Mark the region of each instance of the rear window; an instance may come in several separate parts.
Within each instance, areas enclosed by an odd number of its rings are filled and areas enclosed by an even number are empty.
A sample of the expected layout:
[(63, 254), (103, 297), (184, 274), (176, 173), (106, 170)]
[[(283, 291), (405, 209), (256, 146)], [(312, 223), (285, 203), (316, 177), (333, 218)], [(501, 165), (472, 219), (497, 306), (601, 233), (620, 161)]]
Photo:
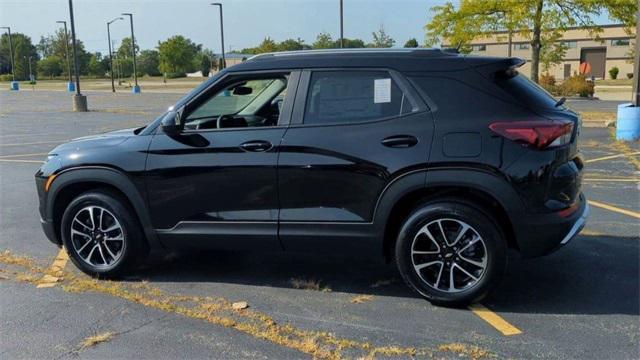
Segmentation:
[(502, 88), (505, 92), (513, 97), (523, 104), (530, 108), (554, 108), (557, 101), (553, 96), (544, 89), (523, 75), (518, 73), (516, 76), (510, 77), (498, 77), (496, 81), (497, 85)]

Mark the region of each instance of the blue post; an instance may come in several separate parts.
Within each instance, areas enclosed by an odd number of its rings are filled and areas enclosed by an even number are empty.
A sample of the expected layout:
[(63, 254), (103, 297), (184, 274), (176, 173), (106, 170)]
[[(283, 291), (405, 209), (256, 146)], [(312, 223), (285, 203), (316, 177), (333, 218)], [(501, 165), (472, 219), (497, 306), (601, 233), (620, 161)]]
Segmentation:
[(632, 103), (625, 103), (618, 106), (617, 118), (616, 139), (619, 140), (632, 141), (640, 139), (640, 106), (636, 106), (634, 107)]
[(17, 81), (12, 81), (10, 85), (10, 89), (14, 91), (18, 91), (19, 89), (19, 82)]
[(138, 94), (142, 91), (141, 90), (139, 85), (134, 85), (132, 89), (132, 93), (137, 94)]
[(75, 92), (75, 83), (73, 82), (68, 82), (67, 85), (67, 91), (70, 92)]

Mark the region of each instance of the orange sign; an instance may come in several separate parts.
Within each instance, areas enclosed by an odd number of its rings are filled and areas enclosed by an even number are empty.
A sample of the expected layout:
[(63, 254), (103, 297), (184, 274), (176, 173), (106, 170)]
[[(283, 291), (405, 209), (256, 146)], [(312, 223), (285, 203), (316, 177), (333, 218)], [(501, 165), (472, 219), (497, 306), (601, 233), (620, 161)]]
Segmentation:
[(580, 74), (587, 74), (591, 72), (592, 68), (591, 64), (588, 62), (584, 62), (580, 64), (579, 68)]

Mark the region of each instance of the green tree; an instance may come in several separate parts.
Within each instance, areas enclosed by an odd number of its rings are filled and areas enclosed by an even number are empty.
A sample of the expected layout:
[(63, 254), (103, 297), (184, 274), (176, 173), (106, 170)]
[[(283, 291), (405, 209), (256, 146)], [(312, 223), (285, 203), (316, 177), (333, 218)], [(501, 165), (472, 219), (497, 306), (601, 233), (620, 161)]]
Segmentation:
[(291, 51), (304, 50), (310, 48), (308, 45), (304, 44), (304, 40), (303, 40), (299, 38), (297, 39), (287, 39), (279, 43), (278, 43), (277, 47), (278, 51)]
[[(365, 42), (363, 40), (359, 39), (352, 39), (344, 38), (343, 41), (344, 48), (365, 48), (366, 46)], [(340, 48), (340, 39), (339, 39), (334, 42), (333, 48)]]
[(155, 50), (142, 50), (137, 60), (138, 71), (142, 74), (145, 74), (151, 76), (156, 76), (161, 75), (159, 68), (160, 63), (159, 58), (159, 52)]
[(97, 52), (90, 55), (90, 59), (87, 67), (87, 71), (89, 75), (97, 76), (102, 77), (106, 74), (107, 70), (104, 66), (101, 53)]
[(203, 77), (208, 77), (212, 69), (215, 58), (215, 56), (211, 50), (207, 49), (203, 49), (198, 55), (199, 59), (200, 69)]
[(312, 45), (313, 49), (325, 49), (336, 48), (336, 44), (329, 33), (321, 32), (323, 33), (318, 34), (316, 40)]
[[(123, 38), (117, 50), (118, 56), (119, 57), (125, 59), (133, 56), (132, 53), (132, 44), (131, 39), (130, 37), (126, 37), (124, 38)], [(136, 54), (138, 54), (140, 50), (138, 45), (136, 43)]]
[[(37, 67), (35, 65), (39, 59), (36, 47), (31, 43), (31, 38), (21, 33), (12, 33), (13, 53), (15, 66), (14, 73), (17, 80), (25, 80), (29, 79), (29, 67), (28, 60), (31, 56), (32, 66), (34, 75), (37, 71)], [(5, 73), (11, 73), (11, 60), (8, 34), (4, 33), (0, 39), (0, 72)]]
[(373, 41), (370, 45), (370, 47), (379, 48), (390, 48), (395, 44), (395, 40), (390, 37), (387, 33), (383, 25), (380, 25), (379, 29), (375, 32), (372, 33)]
[(500, 30), (524, 35), (531, 43), (531, 79), (537, 82), (541, 61), (546, 61), (551, 65), (556, 57), (564, 55), (563, 47), (553, 44), (567, 28), (577, 26), (587, 29), (596, 36), (602, 29), (593, 21), (606, 11), (612, 20), (622, 22), (630, 27), (635, 24), (635, 15), (638, 7), (637, 0), (472, 0), (461, 0), (457, 9), (452, 2), (430, 8), (435, 14), (431, 22), (425, 26), (428, 45), (445, 41), (449, 44), (465, 49), (473, 39), (480, 38), (493, 31)]
[(65, 62), (66, 61), (55, 55), (51, 55), (37, 62), (38, 75), (51, 78), (56, 77), (61, 75), (65, 66)]
[(405, 43), (403, 47), (406, 48), (415, 48), (419, 47), (418, 41), (414, 38), (411, 38)]
[(196, 57), (202, 46), (194, 43), (190, 40), (180, 35), (176, 35), (162, 42), (159, 42), (158, 48), (159, 54), (159, 69), (161, 72), (172, 73), (184, 73), (193, 72), (197, 68)]
[[(72, 36), (69, 33), (69, 41), (67, 45), (65, 36), (64, 29), (58, 29), (54, 34), (41, 37), (40, 41), (36, 46), (38, 52), (45, 58), (49, 56), (54, 55), (64, 60), (63, 75), (68, 76), (68, 72), (66, 46), (68, 45), (70, 56), (71, 71), (73, 72), (74, 61), (73, 58), (73, 50), (70, 37)], [(80, 39), (76, 39), (76, 46), (81, 74), (86, 74), (88, 71), (88, 65), (92, 55), (86, 51), (83, 43)]]

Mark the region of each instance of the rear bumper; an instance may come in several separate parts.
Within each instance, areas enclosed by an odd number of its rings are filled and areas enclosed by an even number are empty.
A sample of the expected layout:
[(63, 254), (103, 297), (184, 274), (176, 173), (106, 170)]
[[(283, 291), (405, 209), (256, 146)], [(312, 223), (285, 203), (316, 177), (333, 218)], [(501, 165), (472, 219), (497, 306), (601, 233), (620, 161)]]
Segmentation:
[(579, 194), (578, 205), (575, 212), (568, 216), (564, 217), (557, 213), (553, 213), (541, 215), (528, 215), (522, 216), (518, 222), (513, 224), (517, 242), (521, 255), (527, 258), (543, 256), (553, 252), (571, 241), (585, 226), (589, 212), (589, 206), (583, 194)]

